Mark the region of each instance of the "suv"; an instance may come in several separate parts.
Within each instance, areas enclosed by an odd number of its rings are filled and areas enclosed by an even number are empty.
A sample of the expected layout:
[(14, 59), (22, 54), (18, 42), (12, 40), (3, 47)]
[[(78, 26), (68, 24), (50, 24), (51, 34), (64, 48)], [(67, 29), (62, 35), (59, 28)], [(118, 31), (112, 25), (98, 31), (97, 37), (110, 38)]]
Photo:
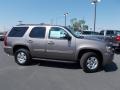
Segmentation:
[(100, 67), (105, 65), (109, 63), (113, 60), (113, 56), (114, 56), (111, 46), (105, 42), (99, 41), (94, 40), (86, 39), (83, 37), (79, 37), (74, 34), (71, 30), (63, 26), (59, 26), (43, 25), (20, 25), (12, 28), (6, 35), (4, 41), (4, 50), (7, 54), (12, 55), (15, 57), (15, 62), (20, 65), (23, 65), (30, 64), (30, 62), (34, 59), (32, 58), (47, 60), (49, 59), (63, 61), (71, 61), (80, 63), (80, 65), (85, 72), (96, 72)]

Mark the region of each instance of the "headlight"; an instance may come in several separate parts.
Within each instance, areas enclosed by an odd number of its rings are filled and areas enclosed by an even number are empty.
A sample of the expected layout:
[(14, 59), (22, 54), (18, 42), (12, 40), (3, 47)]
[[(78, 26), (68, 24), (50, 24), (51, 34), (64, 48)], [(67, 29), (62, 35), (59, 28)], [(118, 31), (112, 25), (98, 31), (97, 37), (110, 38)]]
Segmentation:
[(112, 47), (110, 46), (106, 46), (107, 53), (108, 52), (112, 52)]

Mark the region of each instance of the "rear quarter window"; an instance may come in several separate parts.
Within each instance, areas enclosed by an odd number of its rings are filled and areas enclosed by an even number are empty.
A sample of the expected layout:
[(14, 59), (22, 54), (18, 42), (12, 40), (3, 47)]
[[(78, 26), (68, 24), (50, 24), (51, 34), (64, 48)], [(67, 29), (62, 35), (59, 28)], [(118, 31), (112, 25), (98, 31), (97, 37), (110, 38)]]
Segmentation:
[(23, 37), (28, 28), (29, 27), (13, 27), (9, 34), (8, 33), (8, 37)]

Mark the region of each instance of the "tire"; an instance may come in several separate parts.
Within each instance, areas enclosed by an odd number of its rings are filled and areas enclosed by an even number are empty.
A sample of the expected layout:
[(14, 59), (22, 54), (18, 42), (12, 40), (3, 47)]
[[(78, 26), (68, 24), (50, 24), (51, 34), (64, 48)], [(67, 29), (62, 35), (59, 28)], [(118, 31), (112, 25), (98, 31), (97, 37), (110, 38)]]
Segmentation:
[(20, 65), (29, 65), (31, 62), (31, 57), (30, 52), (26, 49), (18, 49), (15, 53), (15, 62)]
[(88, 52), (84, 54), (83, 54), (82, 58), (81, 56), (80, 64), (84, 72), (89, 73), (97, 72), (101, 65), (101, 61), (99, 56), (93, 52)]

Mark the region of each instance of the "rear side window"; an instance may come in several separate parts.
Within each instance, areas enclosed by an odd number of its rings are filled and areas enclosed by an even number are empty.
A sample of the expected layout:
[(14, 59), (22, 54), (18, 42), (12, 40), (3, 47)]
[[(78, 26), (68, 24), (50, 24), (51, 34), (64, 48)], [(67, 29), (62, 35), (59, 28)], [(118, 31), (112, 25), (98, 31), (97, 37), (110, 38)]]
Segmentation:
[(44, 27), (36, 27), (31, 30), (33, 31), (31, 31), (29, 36), (32, 38), (45, 38), (45, 36), (46, 28)]
[(27, 27), (13, 27), (9, 34), (8, 33), (8, 37), (23, 37), (23, 36), (27, 30), (29, 28)]

